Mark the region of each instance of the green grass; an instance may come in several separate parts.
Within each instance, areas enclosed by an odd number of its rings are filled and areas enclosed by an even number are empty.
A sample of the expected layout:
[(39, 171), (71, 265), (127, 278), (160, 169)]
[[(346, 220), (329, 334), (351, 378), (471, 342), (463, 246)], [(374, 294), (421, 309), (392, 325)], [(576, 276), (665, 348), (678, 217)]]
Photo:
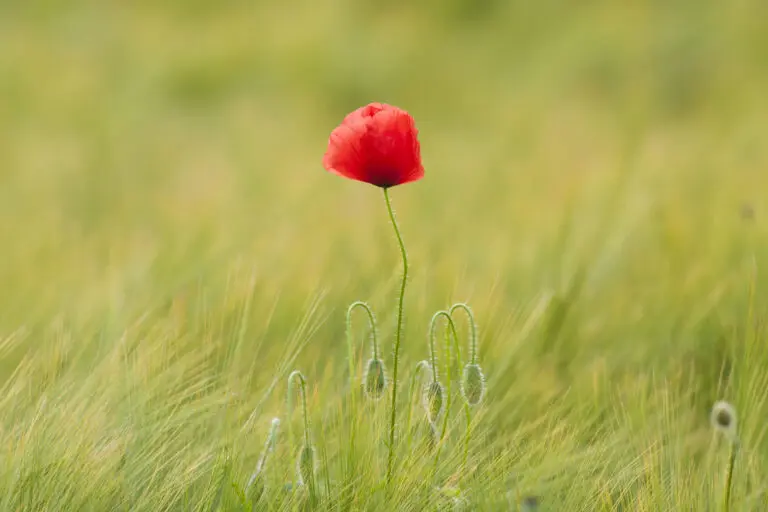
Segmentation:
[[(288, 492), (302, 438), (300, 409), (287, 417), (287, 376), (297, 368), (307, 377), (307, 398), (318, 467), (317, 510), (424, 510), (460, 497), (476, 510), (515, 510), (526, 496), (539, 496), (540, 510), (720, 510), (730, 449), (709, 425), (709, 409), (719, 398), (733, 403), (739, 414), (740, 450), (734, 466), (731, 511), (768, 509), (768, 368), (766, 278), (768, 216), (768, 35), (764, 2), (470, 2), (464, 0), (380, 3), (350, 0), (271, 2), (60, 2), (40, 0), (0, 4), (0, 510), (207, 510), (234, 507), (259, 458), (273, 417), (283, 419), (277, 444), (267, 466), (264, 509), (291, 510), (311, 505), (303, 491)], [(391, 191), (412, 268), (405, 300), (394, 490), (385, 491), (388, 400), (372, 403), (350, 387), (344, 312), (355, 299), (370, 302), (380, 323), (380, 349), (390, 371), (400, 259), (379, 189), (330, 176), (320, 165), (329, 132), (347, 112), (369, 101), (385, 101), (410, 110), (420, 130), (426, 178)], [(414, 368), (428, 355), (426, 334), (432, 314), (460, 300), (471, 304), (479, 322), (479, 358), (489, 385), (483, 404), (474, 412), (468, 464), (462, 471), (465, 418), (456, 393), (436, 473), (418, 389), (408, 396)], [(363, 315), (354, 319), (358, 377), (369, 355)], [(463, 352), (468, 346), (466, 321), (456, 317)]]

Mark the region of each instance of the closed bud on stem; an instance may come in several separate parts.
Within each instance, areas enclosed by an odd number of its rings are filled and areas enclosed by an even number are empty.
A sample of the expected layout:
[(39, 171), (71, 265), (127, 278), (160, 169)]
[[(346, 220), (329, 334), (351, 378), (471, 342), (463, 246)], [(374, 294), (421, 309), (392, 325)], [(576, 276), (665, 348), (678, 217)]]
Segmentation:
[(483, 399), (485, 391), (485, 378), (481, 368), (478, 364), (467, 364), (464, 369), (462, 378), (461, 391), (463, 397), (469, 406), (473, 406), (478, 405)]
[(425, 409), (428, 420), (431, 424), (436, 425), (444, 411), (444, 389), (442, 385), (439, 381), (434, 380), (425, 386), (423, 394), (423, 405)]
[(523, 499), (521, 506), (521, 512), (536, 512), (539, 508), (539, 501), (538, 497), (534, 496), (528, 496)]
[(711, 414), (711, 421), (714, 429), (725, 435), (730, 442), (734, 443), (738, 440), (737, 431), (737, 414), (735, 409), (730, 403), (723, 401), (718, 401), (713, 406)]
[(297, 459), (297, 471), (299, 484), (311, 486), (313, 485), (315, 470), (315, 454), (312, 446), (304, 444), (300, 450)]
[(387, 384), (387, 380), (384, 362), (377, 358), (372, 358), (367, 362), (364, 378), (364, 390), (367, 396), (374, 400), (380, 399), (384, 394)]

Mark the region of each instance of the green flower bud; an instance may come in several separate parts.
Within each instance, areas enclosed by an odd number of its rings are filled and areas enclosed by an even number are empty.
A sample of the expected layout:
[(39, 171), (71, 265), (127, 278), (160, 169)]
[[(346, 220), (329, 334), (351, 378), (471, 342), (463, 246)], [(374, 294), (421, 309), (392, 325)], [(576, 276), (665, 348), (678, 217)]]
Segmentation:
[(722, 432), (729, 441), (734, 442), (738, 440), (737, 431), (737, 414), (735, 409), (730, 403), (723, 401), (719, 401), (714, 404), (711, 415), (711, 421), (715, 430)]
[(384, 363), (379, 359), (374, 358), (369, 360), (367, 364), (364, 379), (364, 389), (367, 396), (374, 400), (380, 399), (383, 395), (387, 385), (387, 381)]
[(534, 512), (538, 510), (539, 506), (539, 501), (538, 497), (534, 496), (528, 496), (523, 499), (521, 506), (521, 512)]
[(479, 365), (475, 364), (467, 364), (464, 369), (461, 387), (461, 392), (463, 397), (470, 406), (474, 406), (478, 404), (482, 401), (485, 391), (485, 378)]
[(425, 386), (423, 394), (423, 404), (429, 422), (436, 425), (444, 411), (444, 390), (442, 384), (438, 381), (433, 381)]

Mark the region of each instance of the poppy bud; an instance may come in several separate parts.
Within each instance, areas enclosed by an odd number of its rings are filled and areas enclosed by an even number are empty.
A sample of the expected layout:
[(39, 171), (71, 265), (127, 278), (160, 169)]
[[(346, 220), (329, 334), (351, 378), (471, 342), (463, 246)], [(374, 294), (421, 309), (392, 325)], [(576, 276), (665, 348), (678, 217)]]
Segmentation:
[(523, 499), (521, 506), (521, 511), (526, 512), (535, 512), (539, 507), (539, 499), (535, 496), (528, 496)]
[(300, 451), (297, 460), (297, 470), (299, 484), (312, 486), (315, 472), (315, 456), (314, 449), (308, 445), (304, 445)]
[(378, 400), (383, 396), (387, 383), (384, 363), (380, 359), (374, 358), (368, 361), (366, 368), (364, 379), (364, 389), (367, 396), (374, 400)]
[(711, 416), (711, 421), (715, 430), (722, 432), (730, 442), (735, 442), (737, 439), (737, 416), (735, 408), (730, 403), (723, 401), (718, 401), (713, 405)]
[(434, 380), (426, 386), (425, 386), (423, 394), (423, 405), (430, 423), (435, 424), (438, 422), (444, 410), (444, 390), (442, 384), (438, 381)]
[(475, 364), (467, 364), (464, 369), (461, 388), (461, 392), (465, 400), (470, 406), (474, 406), (480, 403), (483, 398), (485, 390), (485, 378), (479, 365)]

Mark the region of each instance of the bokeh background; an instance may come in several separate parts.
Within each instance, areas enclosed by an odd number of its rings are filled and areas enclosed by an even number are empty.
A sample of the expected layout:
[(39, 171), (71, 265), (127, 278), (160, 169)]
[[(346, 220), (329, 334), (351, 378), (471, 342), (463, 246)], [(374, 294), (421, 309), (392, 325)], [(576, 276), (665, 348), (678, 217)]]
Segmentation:
[(39, 397), (80, 405), (95, 427), (82, 433), (82, 443), (135, 416), (137, 404), (102, 386), (113, 378), (147, 393), (146, 411), (180, 400), (167, 385), (155, 395), (151, 384), (166, 375), (209, 391), (192, 402), (202, 424), (215, 416), (222, 396), (238, 396), (244, 412), (257, 404), (277, 412), (284, 388), (276, 382), (293, 363), (318, 384), (312, 399), (339, 391), (345, 378), (344, 309), (355, 299), (370, 300), (381, 318), (385, 351), (389, 351), (400, 262), (379, 189), (326, 174), (321, 164), (329, 133), (347, 112), (374, 100), (409, 109), (418, 124), (426, 173), (424, 180), (391, 190), (414, 270), (406, 300), (405, 362), (425, 357), (424, 335), (431, 312), (460, 299), (475, 305), (493, 401), (506, 406), (488, 415), (497, 436), (541, 415), (568, 390), (598, 407), (593, 432), (618, 402), (653, 396), (660, 378), (668, 404), (684, 432), (705, 432), (708, 406), (725, 393), (741, 407), (753, 407), (754, 471), (765, 469), (768, 455), (758, 412), (767, 410), (758, 366), (740, 386), (727, 379), (748, 334), (747, 304), (763, 312), (765, 284), (758, 262), (765, 261), (768, 205), (768, 3), (761, 1), (555, 1), (445, 0), (372, 2), (359, 0), (62, 2), (50, 0), (0, 2), (0, 326), (3, 378), (6, 421), (23, 424), (37, 414)]

